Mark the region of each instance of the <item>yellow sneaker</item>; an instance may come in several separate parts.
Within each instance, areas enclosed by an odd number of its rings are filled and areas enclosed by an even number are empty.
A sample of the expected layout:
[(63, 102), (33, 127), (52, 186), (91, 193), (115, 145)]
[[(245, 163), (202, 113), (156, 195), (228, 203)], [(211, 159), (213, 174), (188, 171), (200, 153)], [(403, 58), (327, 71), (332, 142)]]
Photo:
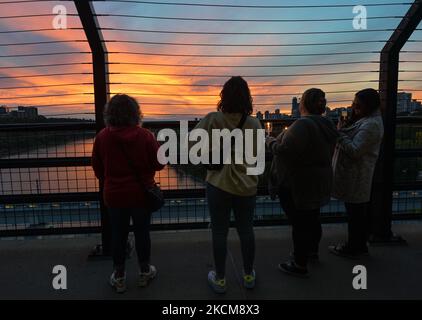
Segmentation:
[(253, 269), (251, 274), (245, 274), (244, 272), (243, 279), (243, 283), (245, 288), (249, 289), (253, 289), (255, 287), (256, 277), (256, 273)]
[(226, 282), (225, 278), (221, 279), (217, 279), (217, 275), (215, 271), (210, 271), (208, 274), (208, 283), (215, 293), (221, 294), (226, 292)]

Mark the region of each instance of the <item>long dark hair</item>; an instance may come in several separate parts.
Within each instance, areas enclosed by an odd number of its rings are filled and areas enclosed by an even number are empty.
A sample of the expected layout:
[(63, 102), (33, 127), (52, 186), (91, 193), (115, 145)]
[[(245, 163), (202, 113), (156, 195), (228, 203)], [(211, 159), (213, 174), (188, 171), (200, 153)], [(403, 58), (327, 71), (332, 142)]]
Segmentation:
[(228, 113), (240, 113), (244, 114), (251, 115), (253, 111), (253, 101), (248, 84), (242, 77), (238, 76), (234, 76), (229, 79), (224, 85), (222, 90), (220, 94), (220, 100), (217, 106), (217, 110)]
[(352, 113), (349, 119), (345, 125), (351, 125), (358, 120), (362, 118), (370, 115), (376, 111), (380, 109), (381, 103), (380, 97), (378, 91), (372, 88), (368, 88), (359, 91), (355, 94), (355, 98), (357, 98), (362, 106), (361, 111), (361, 115), (358, 117), (355, 113), (354, 109), (352, 107)]

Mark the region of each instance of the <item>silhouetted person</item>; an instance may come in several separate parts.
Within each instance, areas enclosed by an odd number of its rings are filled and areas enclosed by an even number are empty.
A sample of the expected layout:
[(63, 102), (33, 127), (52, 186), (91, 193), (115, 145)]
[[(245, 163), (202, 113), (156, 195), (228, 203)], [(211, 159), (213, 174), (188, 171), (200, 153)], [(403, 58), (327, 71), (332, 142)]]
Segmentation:
[(155, 184), (154, 177), (156, 171), (161, 170), (164, 166), (157, 161), (157, 153), (159, 145), (154, 136), (150, 131), (141, 127), (141, 111), (136, 99), (126, 95), (114, 95), (106, 106), (104, 116), (107, 127), (97, 134), (94, 144), (92, 158), (92, 164), (97, 178), (104, 181), (104, 201), (111, 216), (112, 238), (112, 251), (114, 270), (110, 278), (110, 283), (117, 292), (124, 292), (126, 288), (126, 275), (125, 270), (126, 248), (131, 217), (132, 218), (135, 238), (135, 243), (139, 265), (139, 273), (138, 286), (146, 286), (155, 276), (157, 271), (154, 265), (150, 265), (151, 246), (150, 235), (150, 227), (151, 213), (148, 207), (145, 189)]
[[(234, 149), (232, 144), (232, 164), (225, 164), (219, 168), (208, 168), (213, 170), (207, 170), (206, 180), (207, 184), (207, 198), (211, 220), (213, 251), (215, 266), (215, 270), (209, 272), (208, 277), (209, 286), (217, 293), (222, 293), (226, 292), (225, 268), (227, 248), (227, 237), (229, 229), (231, 213), (233, 210), (236, 226), (241, 244), (244, 272), (243, 281), (245, 288), (254, 288), (256, 275), (254, 270), (255, 242), (253, 227), (253, 222), (258, 179), (257, 175), (246, 175), (246, 164), (234, 164)], [(251, 129), (255, 131), (262, 128), (258, 119), (250, 116), (253, 110), (251, 94), (247, 82), (240, 77), (233, 77), (225, 83), (220, 95), (221, 99), (218, 105), (218, 111), (210, 113), (197, 124), (196, 128), (206, 129), (211, 141), (212, 129), (227, 129), (232, 130), (238, 128), (242, 130)]]
[(313, 88), (305, 91), (301, 99), (299, 108), (301, 117), (276, 138), (268, 137), (266, 142), (274, 155), (270, 179), (278, 188), (278, 194), (281, 205), (287, 216), (292, 227), (293, 251), (291, 260), (279, 264), (279, 269), (289, 274), (300, 276), (308, 276), (307, 263), (310, 258), (318, 259), (318, 248), (322, 233), (319, 217), (321, 207), (330, 201), (333, 174), (331, 163), (334, 148), (338, 134), (332, 122), (321, 115), (326, 111), (325, 93), (319, 89)]
[(350, 118), (345, 121), (339, 121), (338, 127), (340, 135), (333, 158), (334, 178), (333, 196), (344, 202), (348, 217), (348, 242), (329, 247), (330, 252), (340, 256), (355, 257), (368, 254), (367, 242), (369, 221), (368, 214), (372, 183), (375, 167), (379, 154), (384, 131), (382, 118), (380, 110), (380, 98), (378, 92), (373, 89), (365, 89), (356, 93), (352, 106), (352, 113)]

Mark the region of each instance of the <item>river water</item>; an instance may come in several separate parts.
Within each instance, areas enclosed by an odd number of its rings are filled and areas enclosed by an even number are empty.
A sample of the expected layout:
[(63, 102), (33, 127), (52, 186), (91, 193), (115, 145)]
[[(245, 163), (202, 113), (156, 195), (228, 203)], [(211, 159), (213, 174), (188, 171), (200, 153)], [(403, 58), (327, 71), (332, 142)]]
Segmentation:
[[(32, 168), (0, 169), (0, 195), (23, 194), (30, 194), (80, 192), (93, 192), (98, 190), (98, 182), (90, 165), (81, 167), (62, 167)], [(38, 148), (22, 153), (7, 158), (11, 159), (69, 157), (83, 157), (90, 156), (92, 151), (93, 139), (84, 139), (79, 141), (71, 142), (58, 146), (47, 148)], [(172, 166), (166, 166), (166, 168), (156, 174), (156, 181), (159, 182), (163, 189), (182, 189), (203, 188), (203, 183), (194, 177), (186, 174), (182, 171)]]

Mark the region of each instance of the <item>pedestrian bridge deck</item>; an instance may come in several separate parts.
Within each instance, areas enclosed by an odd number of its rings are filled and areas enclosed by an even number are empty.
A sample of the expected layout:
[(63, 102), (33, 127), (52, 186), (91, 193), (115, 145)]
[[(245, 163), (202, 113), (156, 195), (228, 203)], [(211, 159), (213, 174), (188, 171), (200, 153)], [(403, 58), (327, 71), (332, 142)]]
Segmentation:
[[(328, 244), (342, 240), (347, 228), (345, 224), (323, 225), (324, 235), (321, 246), (321, 262), (310, 267), (311, 275), (309, 279), (294, 278), (280, 273), (276, 267), (280, 259), (288, 256), (291, 247), (289, 226), (260, 228), (256, 228), (257, 255), (255, 260), (258, 277), (257, 285), (254, 291), (245, 291), (240, 284), (241, 274), (241, 261), (239, 244), (235, 232), (231, 230), (227, 266), (228, 293), (218, 297), (210, 291), (206, 282), (206, 275), (212, 264), (210, 237), (209, 230), (166, 232), (156, 232), (152, 233), (153, 247), (153, 262), (159, 270), (158, 276), (148, 288), (140, 289), (135, 286), (136, 268), (136, 259), (132, 258), (128, 263), (128, 292), (122, 295), (115, 294), (108, 286), (107, 281), (111, 268), (111, 260), (87, 260), (89, 249), (101, 240), (98, 235), (15, 239), (0, 239), (0, 299), (200, 299), (422, 299), (422, 223), (407, 221), (394, 224), (394, 230), (406, 238), (410, 246), (398, 247), (371, 247), (371, 256), (360, 260), (346, 260), (329, 254), (326, 249)], [(352, 288), (352, 268), (358, 264), (366, 265), (368, 273), (368, 289), (357, 291)], [(61, 264), (67, 267), (68, 290), (62, 291), (54, 291), (51, 284), (53, 277), (52, 272), (53, 266)]]

